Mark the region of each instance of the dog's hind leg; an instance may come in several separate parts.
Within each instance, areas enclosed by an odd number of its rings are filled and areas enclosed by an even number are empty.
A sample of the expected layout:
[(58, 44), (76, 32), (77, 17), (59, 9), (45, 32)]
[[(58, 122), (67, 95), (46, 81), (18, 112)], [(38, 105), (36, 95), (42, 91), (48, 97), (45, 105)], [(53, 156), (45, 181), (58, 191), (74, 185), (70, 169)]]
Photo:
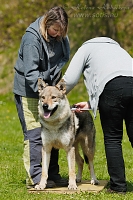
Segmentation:
[(99, 183), (99, 182), (96, 177), (95, 174), (94, 169), (93, 160), (89, 160), (88, 170), (89, 169), (90, 170), (91, 182), (92, 185), (98, 185)]
[(43, 147), (42, 148), (42, 174), (41, 179), (39, 185), (37, 185), (36, 184), (35, 189), (40, 190), (42, 190), (46, 188), (47, 181), (48, 177), (48, 170), (50, 161), (51, 151), (47, 152), (45, 151)]
[(84, 155), (85, 161), (88, 165), (88, 170), (90, 171), (91, 183), (93, 185), (98, 185), (99, 183), (99, 182), (96, 177), (95, 175), (93, 162), (94, 156), (94, 151), (95, 153), (94, 147), (90, 146), (89, 148), (88, 141), (88, 140), (84, 141), (84, 142), (82, 141), (80, 142), (82, 150)]
[(82, 176), (83, 167), (84, 163), (84, 159), (80, 156), (79, 150), (78, 143), (75, 143), (75, 157), (78, 168), (78, 171), (76, 176), (76, 180), (77, 182), (81, 182)]
[(69, 170), (69, 182), (68, 189), (72, 190), (76, 190), (77, 188), (76, 181), (75, 166), (75, 147), (72, 147), (67, 153), (68, 166)]

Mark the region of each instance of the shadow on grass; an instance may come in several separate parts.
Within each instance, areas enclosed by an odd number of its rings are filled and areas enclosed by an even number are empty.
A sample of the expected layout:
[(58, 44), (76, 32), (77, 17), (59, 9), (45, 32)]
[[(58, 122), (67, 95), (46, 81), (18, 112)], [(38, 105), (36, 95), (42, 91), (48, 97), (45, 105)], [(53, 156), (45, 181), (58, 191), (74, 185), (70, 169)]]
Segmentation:
[(133, 192), (133, 182), (128, 182), (127, 180), (127, 192)]

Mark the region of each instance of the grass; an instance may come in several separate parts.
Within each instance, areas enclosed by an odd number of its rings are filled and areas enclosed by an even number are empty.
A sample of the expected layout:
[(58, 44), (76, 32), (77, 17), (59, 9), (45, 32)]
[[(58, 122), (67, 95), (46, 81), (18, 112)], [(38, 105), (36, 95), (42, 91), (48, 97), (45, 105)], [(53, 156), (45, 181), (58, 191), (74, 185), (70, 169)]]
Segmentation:
[[(53, 194), (49, 193), (49, 194), (42, 193), (38, 194), (36, 193), (32, 194), (27, 192), (25, 185), (25, 170), (23, 166), (22, 156), (23, 152), (23, 136), (17, 114), (12, 94), (0, 96), (0, 134), (0, 175), (0, 199), (5, 200), (56, 200), (54, 199), (61, 200), (69, 200), (73, 199), (78, 200), (82, 199), (83, 200), (98, 200), (100, 199), (105, 200), (118, 199), (122, 199), (126, 200), (133, 199), (133, 192), (132, 194), (133, 188), (133, 154), (132, 149), (128, 140), (127, 136), (124, 131), (123, 146), (123, 152), (125, 161), (127, 182), (128, 186), (128, 191), (126, 195), (111, 194), (107, 194), (105, 189), (99, 193), (91, 193), (85, 192), (87, 193), (73, 194)], [(97, 129), (96, 140), (96, 150), (94, 163), (96, 175), (99, 180), (109, 180), (109, 177), (107, 171), (106, 165), (106, 161), (104, 149), (103, 138), (101, 127), (100, 124), (99, 113), (95, 121), (96, 131)], [(62, 176), (67, 178), (68, 167), (67, 166), (66, 156), (63, 150), (60, 150), (60, 159), (59, 157), (60, 172)], [(87, 98), (85, 92), (82, 92), (83, 96), (77, 98), (70, 94), (68, 97), (71, 103), (75, 103), (83, 99)], [(84, 166), (83, 179), (88, 180), (90, 177), (86, 165)], [(77, 94), (73, 92), (73, 94)]]

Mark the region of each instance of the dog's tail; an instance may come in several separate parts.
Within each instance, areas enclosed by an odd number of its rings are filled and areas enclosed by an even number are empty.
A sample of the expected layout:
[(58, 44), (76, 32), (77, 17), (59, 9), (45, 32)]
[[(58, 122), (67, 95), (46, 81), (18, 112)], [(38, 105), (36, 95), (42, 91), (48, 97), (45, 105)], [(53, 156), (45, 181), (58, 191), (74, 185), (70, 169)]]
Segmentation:
[(89, 164), (89, 162), (88, 158), (84, 153), (84, 159), (86, 164)]

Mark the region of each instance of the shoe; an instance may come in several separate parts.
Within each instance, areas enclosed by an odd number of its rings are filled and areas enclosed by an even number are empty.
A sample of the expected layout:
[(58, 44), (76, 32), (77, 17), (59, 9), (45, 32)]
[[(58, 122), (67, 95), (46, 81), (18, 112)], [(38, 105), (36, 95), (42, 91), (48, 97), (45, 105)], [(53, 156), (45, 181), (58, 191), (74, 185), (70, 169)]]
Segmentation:
[(56, 186), (55, 182), (51, 180), (47, 180), (47, 183), (46, 188), (52, 188), (56, 187)]
[(116, 191), (109, 188), (109, 190), (108, 188), (106, 192), (112, 194), (113, 193), (122, 194), (126, 194), (126, 192), (122, 191), (124, 192), (120, 191)]
[(26, 185), (26, 188), (29, 189), (34, 189), (36, 184), (34, 185)]
[[(46, 188), (50, 188), (61, 187), (67, 187), (68, 185), (68, 180), (62, 178), (54, 181), (50, 180), (47, 180), (47, 183)], [(27, 185), (27, 189), (34, 189), (37, 184), (33, 184), (35, 185)]]
[(56, 180), (54, 180), (54, 181), (57, 187), (67, 187), (68, 185), (68, 180), (67, 180), (63, 178), (60, 179)]
[[(47, 183), (46, 188), (52, 188), (56, 187), (56, 186), (55, 182), (51, 180), (47, 180)], [(33, 184), (35, 185), (27, 185), (27, 189), (34, 189), (37, 184)]]

